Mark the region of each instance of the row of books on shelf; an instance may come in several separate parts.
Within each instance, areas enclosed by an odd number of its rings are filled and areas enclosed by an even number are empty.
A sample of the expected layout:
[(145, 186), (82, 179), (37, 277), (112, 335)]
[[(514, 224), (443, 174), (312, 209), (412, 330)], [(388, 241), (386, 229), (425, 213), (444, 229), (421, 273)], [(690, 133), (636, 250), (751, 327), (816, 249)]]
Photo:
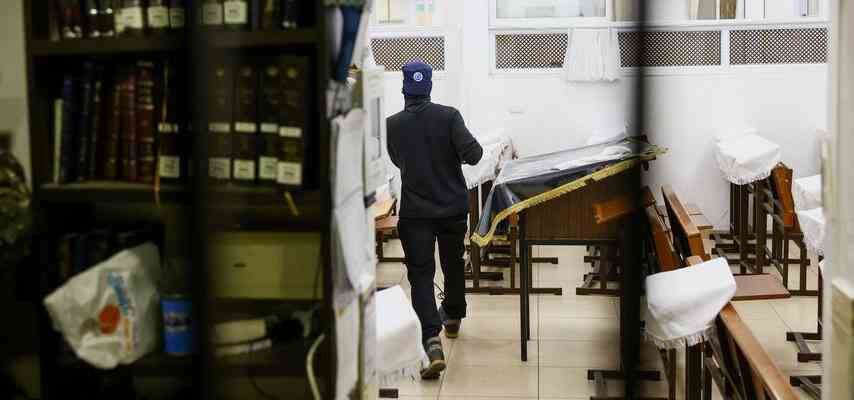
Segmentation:
[[(54, 146), (53, 181), (58, 184), (99, 180), (153, 183), (157, 177), (164, 183), (178, 183), (193, 175), (192, 163), (193, 133), (186, 117), (187, 104), (191, 103), (182, 69), (170, 62), (141, 61), (128, 65), (109, 65), (84, 62), (79, 73), (69, 73), (62, 79), (61, 94), (54, 102)], [(201, 131), (208, 134), (208, 176), (213, 181), (301, 188), (305, 184), (306, 146), (310, 138), (308, 113), (311, 96), (308, 90), (310, 59), (299, 55), (241, 59), (240, 63), (220, 63), (212, 66), (201, 104), (207, 107), (208, 121)]]
[(62, 235), (57, 241), (55, 256), (57, 269), (55, 272), (56, 284), (61, 285), (73, 276), (83, 272), (123, 250), (135, 247), (147, 242), (158, 243), (162, 241), (162, 225), (150, 223), (139, 223), (125, 226), (115, 225), (76, 230)]
[(200, 26), (207, 28), (221, 28), (237, 30), (274, 30), (299, 28), (305, 24), (299, 0), (99, 0), (53, 0), (55, 5), (54, 10), (54, 20), (61, 39), (97, 38), (123, 36), (154, 35), (183, 30), (185, 26), (188, 7), (194, 7), (199, 16)]

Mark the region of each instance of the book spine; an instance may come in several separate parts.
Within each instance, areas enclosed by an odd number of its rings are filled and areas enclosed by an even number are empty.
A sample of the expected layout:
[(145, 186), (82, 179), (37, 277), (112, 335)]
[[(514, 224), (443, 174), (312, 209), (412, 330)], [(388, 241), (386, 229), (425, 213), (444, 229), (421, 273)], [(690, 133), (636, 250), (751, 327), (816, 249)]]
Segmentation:
[(262, 4), (261, 9), (261, 17), (260, 26), (262, 30), (277, 30), (282, 28), (281, 22), (282, 19), (281, 0), (260, 0)]
[(278, 166), (277, 181), (279, 185), (292, 188), (302, 188), (305, 183), (304, 177), (306, 166), (306, 126), (309, 97), (306, 88), (308, 70), (307, 59), (303, 57), (282, 57), (282, 72), (283, 104), (281, 108), (283, 112), (280, 116)]
[(125, 35), (137, 36), (142, 35), (147, 26), (146, 21), (146, 14), (141, 0), (123, 0), (123, 5), (121, 15)]
[(212, 28), (221, 27), (224, 23), (224, 12), (222, 0), (203, 0), (201, 5), (200, 18), (200, 23), (203, 27)]
[(96, 38), (101, 37), (100, 26), (100, 9), (96, 0), (84, 0), (84, 9), (86, 24), (86, 36), (90, 38)]
[(137, 63), (136, 120), (137, 158), (137, 177), (140, 182), (147, 183), (153, 183), (156, 172), (155, 113), (155, 99), (154, 64), (150, 62), (141, 62)]
[(88, 263), (86, 250), (88, 238), (86, 234), (77, 234), (71, 242), (71, 274), (73, 276), (85, 271), (90, 266)]
[(137, 169), (137, 163), (138, 159), (137, 150), (136, 97), (136, 78), (132, 70), (128, 76), (125, 86), (124, 97), (124, 107), (122, 111), (122, 133), (123, 135), (121, 143), (121, 172), (123, 180), (134, 182), (138, 180)]
[(54, 117), (53, 122), (53, 148), (52, 179), (53, 183), (61, 183), (60, 176), (60, 169), (62, 149), (63, 110), (64, 106), (62, 99), (56, 99), (54, 102), (53, 113)]
[(93, 92), (92, 112), (90, 124), (90, 137), (89, 142), (90, 153), (87, 159), (87, 176), (91, 179), (98, 179), (100, 171), (96, 169), (102, 156), (100, 149), (103, 133), (102, 109), (103, 107), (102, 95), (103, 87), (103, 69), (99, 68), (96, 72), (96, 76), (93, 88)]
[(122, 112), (124, 93), (124, 75), (120, 76), (114, 77), (113, 90), (110, 101), (110, 109), (108, 113), (108, 120), (105, 137), (103, 156), (103, 177), (107, 180), (115, 180), (119, 178), (119, 173), (121, 141), (120, 135), (122, 124)]
[(63, 102), (61, 142), (60, 147), (61, 154), (59, 160), (60, 165), (59, 178), (59, 183), (67, 183), (76, 180), (75, 167), (76, 169), (75, 140), (75, 119), (77, 101), (76, 94), (76, 82), (72, 75), (68, 75), (63, 79), (62, 96)]
[(172, 0), (170, 4), (169, 13), (169, 22), (171, 30), (180, 30), (184, 29), (186, 21), (186, 12), (184, 2), (184, 0)]
[(254, 184), (257, 176), (257, 165), (256, 160), (257, 156), (256, 139), (258, 127), (257, 120), (258, 77), (255, 68), (250, 65), (242, 65), (237, 72), (235, 86), (235, 120), (233, 140), (233, 175), (236, 182), (243, 184)]
[(223, 21), (226, 28), (232, 30), (245, 30), (249, 25), (250, 8), (248, 0), (225, 0), (223, 3)]
[(69, 234), (61, 237), (59, 240), (57, 247), (57, 270), (56, 283), (61, 284), (68, 280), (72, 275), (72, 267), (73, 261), (72, 257), (74, 245), (73, 244), (77, 239), (77, 234)]
[(282, 12), (281, 25), (284, 29), (294, 29), (299, 27), (299, 15), (300, 11), (299, 0), (283, 0)]
[(100, 0), (100, 8), (98, 18), (98, 22), (100, 34), (103, 37), (111, 37), (115, 36), (115, 0)]
[(77, 136), (77, 181), (84, 181), (89, 179), (89, 159), (91, 155), (90, 141), (91, 137), (91, 122), (94, 98), (93, 99), (94, 92), (93, 88), (94, 84), (94, 68), (93, 64), (86, 62), (84, 66), (83, 78), (81, 83), (80, 112), (78, 121)]
[(232, 102), (234, 81), (228, 68), (224, 65), (214, 66), (212, 87), (212, 105), (209, 110), (211, 116), (209, 121), (208, 130), (210, 134), (209, 142), (210, 144), (208, 166), (208, 176), (215, 181), (228, 181), (232, 175), (231, 166), (232, 162), (231, 145), (233, 122), (233, 111)]
[(149, 31), (153, 34), (162, 34), (168, 31), (170, 27), (170, 23), (169, 8), (167, 2), (164, 0), (149, 0), (147, 9), (146, 10), (146, 14)]
[(261, 78), (258, 119), (259, 123), (258, 150), (258, 180), (263, 185), (275, 185), (277, 181), (278, 169), (278, 143), (280, 123), (280, 109), (282, 105), (282, 95), (280, 69), (276, 64), (270, 63), (263, 68)]
[(158, 175), (161, 182), (178, 181), (183, 178), (183, 173), (180, 140), (180, 126), (175, 116), (175, 110), (176, 102), (174, 97), (178, 94), (173, 90), (174, 80), (174, 72), (168, 60), (162, 68), (160, 112), (157, 128), (158, 152)]

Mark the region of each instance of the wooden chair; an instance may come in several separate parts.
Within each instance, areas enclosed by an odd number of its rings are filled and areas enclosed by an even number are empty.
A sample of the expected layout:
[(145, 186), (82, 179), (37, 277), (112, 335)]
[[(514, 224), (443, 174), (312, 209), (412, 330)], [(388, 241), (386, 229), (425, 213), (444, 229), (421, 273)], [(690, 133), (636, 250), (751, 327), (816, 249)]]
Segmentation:
[[(818, 296), (817, 290), (807, 290), (807, 269), (810, 264), (807, 254), (807, 250), (795, 210), (792, 192), (792, 181), (793, 171), (781, 162), (776, 166), (764, 187), (766, 201), (762, 208), (772, 217), (773, 222), (771, 251), (764, 247), (765, 254), (770, 254), (769, 260), (782, 276), (784, 286), (789, 288), (789, 269), (791, 264), (796, 264), (799, 268), (800, 281), (797, 289), (790, 290), (792, 295), (801, 296)], [(799, 249), (800, 256), (797, 260), (789, 258), (790, 243), (795, 244)]]

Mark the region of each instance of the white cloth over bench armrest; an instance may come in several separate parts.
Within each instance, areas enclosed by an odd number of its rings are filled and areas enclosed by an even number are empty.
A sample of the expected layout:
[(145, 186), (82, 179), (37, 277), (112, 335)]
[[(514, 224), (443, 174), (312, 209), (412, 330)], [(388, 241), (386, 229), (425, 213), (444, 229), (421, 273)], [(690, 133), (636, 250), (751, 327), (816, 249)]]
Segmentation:
[(705, 334), (720, 311), (733, 297), (736, 292), (736, 284), (727, 261), (721, 257), (693, 266), (647, 276), (646, 287), (648, 314), (646, 337), (660, 348), (668, 349), (694, 345), (704, 340)]
[(795, 179), (793, 183), (793, 198), (796, 211), (797, 210), (810, 210), (810, 209), (822, 207), (822, 177), (820, 174), (813, 176)]
[(717, 142), (715, 154), (716, 161), (723, 175), (729, 182), (739, 185), (743, 185), (767, 178), (773, 169), (781, 161), (781, 150), (778, 145), (756, 134), (750, 134), (745, 136), (726, 137)]
[(819, 255), (824, 255), (826, 235), (826, 221), (823, 212), (823, 208), (819, 207), (813, 209), (801, 211), (797, 211), (798, 221), (804, 236), (804, 241), (807, 246), (808, 250), (812, 251)]
[(376, 293), (377, 310), (377, 353), (376, 361), (378, 381), (381, 387), (390, 386), (396, 381), (403, 378), (417, 379), (422, 368), (426, 365), (427, 357), (423, 348), (420, 322), (412, 307), (411, 303), (400, 286), (395, 286)]

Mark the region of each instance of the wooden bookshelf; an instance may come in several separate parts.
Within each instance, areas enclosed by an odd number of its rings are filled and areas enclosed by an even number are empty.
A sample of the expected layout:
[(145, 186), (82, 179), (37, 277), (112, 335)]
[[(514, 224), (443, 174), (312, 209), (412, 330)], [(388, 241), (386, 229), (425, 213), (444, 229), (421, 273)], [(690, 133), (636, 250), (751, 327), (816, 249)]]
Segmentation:
[[(152, 36), (65, 40), (53, 40), (50, 18), (52, 2), (47, 0), (24, 1), (29, 120), (36, 237), (40, 265), (45, 266), (42, 279), (49, 281), (51, 260), (46, 254), (56, 248), (51, 240), (82, 221), (95, 221), (98, 204), (107, 203), (112, 207), (168, 206), (179, 205), (185, 208), (179, 213), (193, 233), (186, 240), (188, 256), (193, 266), (191, 295), (198, 332), (198, 352), (192, 357), (174, 357), (163, 354), (161, 349), (121, 369), (134, 377), (167, 377), (179, 380), (192, 387), (198, 398), (214, 398), (213, 384), (220, 379), (246, 378), (248, 370), (259, 376), (305, 377), (305, 359), (310, 343), (298, 342), (247, 355), (215, 358), (206, 337), (220, 306), (211, 292), (210, 261), (210, 234), (218, 230), (256, 230), (283, 232), (318, 232), (322, 238), (320, 285), (319, 293), (332, 294), (331, 204), (329, 182), (329, 125), (326, 115), (326, 90), (329, 74), (329, 52), (325, 37), (325, 10), (323, 2), (305, 2), (313, 5), (312, 24), (306, 28), (272, 32), (204, 30), (189, 26), (185, 32)], [(60, 82), (70, 66), (88, 59), (109, 62), (113, 59), (128, 60), (181, 57), (187, 60), (189, 93), (185, 96), (196, 104), (203, 104), (209, 94), (203, 78), (212, 61), (223, 56), (237, 58), (248, 53), (259, 56), (290, 54), (309, 56), (313, 67), (310, 88), (314, 97), (309, 123), (314, 136), (314, 170), (305, 172), (311, 184), (305, 190), (289, 192), (290, 203), (283, 188), (271, 187), (209, 184), (205, 177), (197, 177), (182, 184), (163, 184), (156, 190), (153, 184), (107, 181), (89, 181), (56, 185), (53, 180), (53, 156), (52, 103), (57, 97)], [(75, 383), (68, 380), (67, 368), (89, 368), (93, 374), (102, 373), (73, 356), (61, 355), (59, 345), (62, 339), (54, 330), (41, 302), (51, 285), (45, 284), (34, 296), (41, 311), (39, 320), (42, 398), (47, 400), (67, 398)], [(334, 398), (335, 375), (334, 332), (334, 319), (331, 294), (312, 302), (322, 304), (323, 331), (327, 337), (314, 360), (324, 398)], [(206, 135), (195, 132), (193, 138), (193, 155), (205, 160), (207, 145)], [(201, 127), (206, 119), (204, 107), (189, 107), (188, 121)], [(188, 8), (186, 21), (196, 21), (193, 8)], [(205, 171), (204, 164), (196, 161), (196, 171)]]

